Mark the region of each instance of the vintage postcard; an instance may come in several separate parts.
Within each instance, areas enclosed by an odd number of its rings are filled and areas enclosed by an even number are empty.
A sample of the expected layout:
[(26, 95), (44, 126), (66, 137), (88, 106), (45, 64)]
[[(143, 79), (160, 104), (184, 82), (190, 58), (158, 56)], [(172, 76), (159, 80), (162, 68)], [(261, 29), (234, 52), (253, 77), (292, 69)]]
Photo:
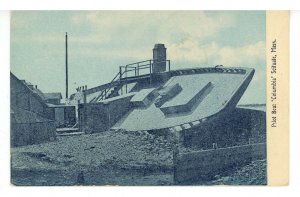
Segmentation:
[(127, 186), (222, 185), (287, 185), (289, 178), (289, 134), (289, 97), (289, 12), (285, 11), (11, 11), (11, 70), (10, 74), (11, 104), (11, 184), (18, 186), (40, 186), (115, 185)]

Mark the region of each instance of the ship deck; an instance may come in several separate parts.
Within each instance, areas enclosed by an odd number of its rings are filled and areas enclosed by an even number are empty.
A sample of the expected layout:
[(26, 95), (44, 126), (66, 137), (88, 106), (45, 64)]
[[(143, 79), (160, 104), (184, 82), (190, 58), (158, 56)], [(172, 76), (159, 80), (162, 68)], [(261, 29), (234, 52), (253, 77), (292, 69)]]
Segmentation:
[[(177, 126), (189, 127), (195, 121), (200, 122), (204, 120), (208, 117), (213, 116), (228, 107), (236, 107), (235, 106), (240, 98), (235, 98), (236, 102), (235, 104), (229, 103), (234, 97), (241, 97), (243, 94), (237, 94), (238, 91), (245, 91), (254, 73), (254, 69), (243, 68), (243, 72), (230, 71), (226, 72), (212, 72), (189, 74), (184, 74), (172, 77), (166, 82), (164, 86), (171, 86), (177, 84), (181, 85), (182, 91), (170, 100), (164, 103), (161, 107), (169, 107), (171, 112), (173, 111), (172, 106), (179, 105), (184, 108), (199, 91), (201, 94), (199, 98), (194, 99), (191, 109), (186, 111), (173, 113), (165, 113), (158, 107), (153, 102), (146, 107), (136, 107), (131, 110), (120, 120), (113, 126), (113, 129), (124, 129), (130, 131), (151, 130), (167, 128), (174, 128)], [(203, 92), (203, 88), (208, 85), (210, 86), (209, 90)]]

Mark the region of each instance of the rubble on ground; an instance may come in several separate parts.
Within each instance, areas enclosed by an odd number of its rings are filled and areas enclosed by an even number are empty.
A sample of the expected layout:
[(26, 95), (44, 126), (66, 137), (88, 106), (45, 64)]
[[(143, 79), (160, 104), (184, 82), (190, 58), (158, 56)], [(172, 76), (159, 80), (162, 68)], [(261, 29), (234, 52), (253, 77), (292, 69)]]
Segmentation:
[(12, 169), (35, 169), (39, 170), (83, 168), (106, 167), (120, 168), (124, 169), (129, 168), (160, 168), (171, 169), (173, 161), (172, 141), (163, 136), (158, 136), (152, 135), (146, 132), (107, 131), (102, 133), (74, 136), (69, 136), (59, 137), (57, 141), (40, 144), (21, 147), (16, 148), (12, 148)]

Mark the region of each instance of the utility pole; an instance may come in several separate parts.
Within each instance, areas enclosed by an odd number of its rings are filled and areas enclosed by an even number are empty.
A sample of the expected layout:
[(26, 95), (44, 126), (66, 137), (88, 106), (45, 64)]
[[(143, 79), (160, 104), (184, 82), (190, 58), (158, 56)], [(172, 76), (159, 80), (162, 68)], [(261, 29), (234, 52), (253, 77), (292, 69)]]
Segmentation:
[(65, 45), (66, 49), (65, 47), (66, 53), (65, 51), (66, 55), (65, 59), (66, 73), (66, 99), (68, 99), (68, 36), (66, 31), (65, 40)]

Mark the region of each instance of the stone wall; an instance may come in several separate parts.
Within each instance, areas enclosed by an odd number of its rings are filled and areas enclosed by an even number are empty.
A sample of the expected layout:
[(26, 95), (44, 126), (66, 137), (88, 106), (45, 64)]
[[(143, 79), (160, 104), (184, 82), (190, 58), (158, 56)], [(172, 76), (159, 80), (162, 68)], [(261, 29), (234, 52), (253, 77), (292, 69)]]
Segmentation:
[(43, 142), (48, 141), (55, 138), (56, 133), (55, 132), (56, 130), (54, 120), (54, 114), (53, 110), (47, 107), (40, 96), (35, 93), (20, 80), (11, 73), (10, 78), (11, 109), (11, 146), (20, 146), (34, 144)]
[(38, 114), (48, 119), (54, 120), (54, 115), (44, 102), (37, 94), (30, 90), (30, 88), (26, 86), (23, 82), (18, 79), (12, 74), (11, 73), (11, 78), (10, 82), (11, 88), (10, 87), (11, 101), (11, 106), (13, 106), (33, 112)]
[(185, 153), (174, 153), (174, 184), (187, 184), (194, 181), (206, 179), (210, 179), (217, 175), (224, 170), (235, 166), (239, 166), (250, 162), (253, 160), (262, 159), (266, 158), (266, 143), (259, 143), (255, 144), (251, 144), (240, 146), (225, 148), (214, 149), (202, 151), (193, 151)]
[(94, 103), (79, 104), (78, 110), (79, 120), (79, 130), (86, 133), (91, 133), (107, 131), (131, 109), (132, 107), (130, 100), (134, 94), (126, 97), (109, 99), (105, 100), (106, 103), (102, 102)]
[(202, 124), (201, 126), (185, 130), (183, 133), (184, 140), (183, 142), (185, 147), (193, 147), (199, 149), (208, 149), (212, 148), (212, 143), (217, 143), (219, 148), (247, 144), (250, 138), (256, 142), (265, 142), (266, 132), (266, 113), (263, 111), (248, 109), (236, 108), (234, 111), (211, 122), (207, 122), (206, 124)]
[(11, 126), (11, 146), (21, 146), (35, 144), (53, 140), (56, 138), (55, 129), (56, 129), (54, 121), (49, 121), (45, 122), (25, 123), (12, 123)]

